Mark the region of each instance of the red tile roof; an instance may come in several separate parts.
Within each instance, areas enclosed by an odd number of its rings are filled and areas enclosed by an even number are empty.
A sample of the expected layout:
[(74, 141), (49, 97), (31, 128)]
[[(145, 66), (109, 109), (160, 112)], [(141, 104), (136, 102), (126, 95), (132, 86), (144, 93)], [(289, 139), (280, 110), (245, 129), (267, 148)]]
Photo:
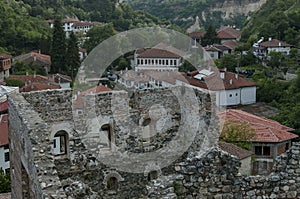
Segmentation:
[(4, 102), (0, 102), (0, 112), (3, 112), (8, 110), (8, 102), (6, 99)]
[(241, 110), (227, 109), (229, 110), (222, 111), (218, 113), (218, 117), (219, 117), (221, 122), (223, 123), (226, 121), (245, 122), (250, 125), (250, 126), (255, 132), (255, 137), (250, 141), (255, 142), (259, 142), (276, 143), (281, 142), (295, 138), (299, 137), (298, 136), (294, 134), (289, 132), (295, 130), (291, 128), (280, 124), (279, 122), (265, 118), (254, 115)]
[(85, 95), (90, 94), (105, 92), (113, 91), (111, 89), (106, 87), (107, 86), (100, 85), (89, 89), (82, 92), (78, 95), (77, 96), (77, 97), (74, 103), (74, 108), (77, 109), (82, 109), (83, 107), (83, 103), (82, 99)]
[(282, 41), (275, 39), (271, 39), (273, 40), (263, 42), (259, 44), (261, 48), (262, 47), (291, 47), (291, 45), (283, 41)]
[(47, 76), (37, 75), (11, 75), (10, 74), (9, 79), (17, 79), (22, 80), (25, 84), (27, 81), (27, 83), (31, 82), (29, 83), (47, 83), (51, 82), (52, 84), (51, 78), (45, 77)]
[(55, 74), (52, 76), (53, 81), (56, 83), (71, 83), (72, 81), (71, 77), (70, 77), (66, 75), (58, 74), (59, 73)]
[(3, 193), (1, 194), (0, 195), (0, 199), (11, 199), (11, 193)]
[(189, 35), (192, 39), (193, 38), (199, 39), (205, 35), (207, 33), (204, 31), (197, 31), (199, 32), (195, 32), (189, 33)]
[(253, 82), (246, 79), (241, 75), (230, 72), (225, 72), (224, 79), (221, 79), (220, 74), (222, 72), (214, 71), (214, 74), (208, 76), (203, 78), (203, 81), (193, 78), (200, 72), (193, 72), (193, 75), (189, 77), (188, 75), (184, 75), (189, 83), (194, 86), (202, 88), (216, 91), (217, 90), (228, 90), (241, 88), (246, 87), (252, 87), (257, 85)]
[(241, 46), (243, 43), (239, 41), (233, 40), (227, 40), (229, 41), (225, 41), (221, 44), (224, 46), (232, 50), (233, 50), (239, 46)]
[(13, 58), (13, 63), (14, 65), (17, 61), (22, 62), (30, 61), (31, 63), (32, 59), (35, 59), (45, 64), (50, 65), (51, 63), (51, 56), (49, 55), (39, 53), (32, 51), (32, 52), (25, 54), (17, 56)]
[(248, 157), (254, 154), (253, 152), (243, 149), (233, 144), (225, 142), (219, 141), (218, 144), (221, 150), (222, 149), (224, 151), (228, 152), (228, 153), (237, 157), (240, 159), (243, 159)]
[(0, 146), (3, 146), (9, 144), (8, 135), (8, 114), (3, 114), (1, 115), (0, 116)]
[(34, 91), (47, 90), (58, 89), (62, 88), (58, 85), (54, 85), (43, 83), (31, 83), (27, 85), (19, 89), (21, 90), (18, 91), (23, 92), (28, 92)]
[(147, 49), (143, 49), (145, 50), (140, 49), (137, 51), (138, 55), (138, 58), (180, 58), (180, 55), (178, 55), (169, 51), (161, 49), (155, 48), (149, 48)]
[(11, 59), (13, 57), (11, 55), (3, 53), (0, 53), (0, 57), (3, 57), (5, 59)]
[(74, 27), (88, 26), (92, 26), (94, 24), (91, 22), (84, 22), (81, 21), (77, 22), (73, 22), (75, 23), (71, 26)]
[(241, 35), (241, 31), (229, 26), (225, 26), (227, 27), (223, 27), (217, 31), (218, 37), (221, 39), (238, 39)]

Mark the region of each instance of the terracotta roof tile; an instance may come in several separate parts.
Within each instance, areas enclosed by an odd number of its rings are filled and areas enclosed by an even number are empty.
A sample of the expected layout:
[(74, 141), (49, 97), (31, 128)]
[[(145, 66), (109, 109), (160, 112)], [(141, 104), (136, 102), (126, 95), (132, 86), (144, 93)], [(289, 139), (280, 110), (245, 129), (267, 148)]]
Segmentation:
[(221, 44), (224, 46), (232, 50), (233, 50), (239, 46), (243, 45), (243, 43), (239, 41), (233, 40), (228, 40), (230, 41), (225, 41)]
[(31, 63), (32, 59), (35, 59), (48, 65), (52, 64), (51, 63), (51, 56), (49, 55), (43, 54), (36, 52), (32, 51), (32, 52), (25, 54), (20, 55), (13, 58), (13, 64), (15, 64), (17, 62), (23, 62), (30, 61)]
[(11, 75), (10, 74), (9, 79), (18, 79), (24, 82), (25, 83), (29, 83), (27, 84), (34, 83), (46, 83), (46, 84), (50, 82), (51, 83), (55, 83), (51, 80), (52, 79), (45, 76), (39, 75)]
[(77, 109), (82, 109), (84, 107), (82, 99), (85, 95), (90, 94), (105, 92), (108, 92), (113, 91), (111, 89), (106, 87), (107, 86), (100, 85), (95, 87), (94, 87), (81, 92), (82, 93), (78, 94), (74, 103), (74, 108)]
[(28, 85), (21, 88), (20, 89), (19, 91), (22, 92), (28, 92), (34, 91), (47, 90), (58, 89), (62, 88), (58, 85), (54, 85), (43, 83), (30, 83), (32, 84), (28, 84)]
[(229, 26), (225, 26), (227, 27), (223, 27), (217, 31), (218, 37), (221, 39), (238, 39), (241, 35), (241, 31), (236, 29)]
[(204, 31), (197, 31), (199, 32), (195, 32), (189, 33), (189, 35), (192, 39), (193, 38), (199, 39), (205, 35), (207, 33)]
[(91, 22), (87, 22), (79, 21), (77, 22), (73, 22), (75, 23), (71, 26), (74, 27), (87, 26), (91, 26), (94, 24)]
[(194, 78), (199, 72), (199, 71), (193, 73), (192, 77), (187, 75), (185, 75), (186, 78), (191, 85), (202, 88), (212, 90), (228, 90), (246, 87), (251, 87), (257, 85), (255, 83), (246, 79), (241, 75), (230, 72), (225, 72), (224, 79), (221, 79), (220, 74), (222, 72), (216, 71), (214, 71), (214, 74), (208, 76), (203, 78), (203, 81)]
[(3, 114), (1, 115), (0, 116), (0, 146), (3, 146), (9, 144), (8, 135), (8, 114)]
[(5, 59), (11, 59), (13, 57), (11, 55), (3, 53), (0, 53), (0, 57), (3, 57)]
[(11, 193), (1, 193), (0, 195), (0, 199), (11, 199)]
[(6, 99), (4, 102), (0, 102), (0, 112), (3, 112), (8, 110), (8, 102)]
[(273, 39), (270, 41), (266, 41), (259, 44), (261, 48), (262, 47), (281, 47), (279, 46), (284, 47), (291, 47), (291, 45), (283, 41), (277, 40), (278, 39)]
[(254, 115), (241, 110), (227, 109), (229, 110), (222, 111), (218, 113), (221, 122), (229, 121), (242, 122), (240, 123), (245, 122), (249, 124), (252, 129), (254, 129), (255, 133), (255, 137), (250, 141), (255, 142), (281, 142), (295, 138), (299, 137), (298, 136), (294, 134), (289, 132), (295, 130), (291, 128), (280, 124), (279, 122), (265, 118)]
[(0, 199), (11, 199), (11, 193), (3, 193), (1, 194), (0, 195)]
[(169, 51), (161, 49), (155, 48), (150, 48), (143, 50), (139, 50), (138, 53), (138, 58), (178, 58), (181, 56), (179, 55), (178, 55)]
[(228, 152), (228, 153), (237, 157), (240, 159), (243, 159), (248, 157), (254, 154), (253, 152), (246, 150), (235, 145), (230, 143), (219, 141), (221, 142), (218, 142), (219, 147), (224, 151)]

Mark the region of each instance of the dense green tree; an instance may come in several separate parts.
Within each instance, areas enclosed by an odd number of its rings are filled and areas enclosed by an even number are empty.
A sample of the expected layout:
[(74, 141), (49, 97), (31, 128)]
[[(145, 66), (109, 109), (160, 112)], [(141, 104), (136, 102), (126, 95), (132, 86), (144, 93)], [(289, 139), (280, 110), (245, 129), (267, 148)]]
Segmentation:
[(285, 58), (285, 57), (281, 52), (277, 52), (273, 51), (269, 53), (269, 59), (268, 66), (269, 66), (273, 68), (277, 68), (281, 67), (283, 62)]
[(201, 45), (204, 46), (211, 45), (215, 44), (220, 43), (220, 39), (218, 38), (217, 33), (214, 27), (210, 25), (207, 30), (205, 34), (201, 39)]
[(70, 75), (73, 81), (74, 77), (77, 73), (78, 69), (80, 66), (80, 59), (79, 54), (78, 41), (76, 35), (72, 32), (67, 40), (67, 44), (66, 61), (66, 71), (62, 71), (64, 72), (64, 74)]
[(112, 24), (110, 22), (109, 24), (101, 26), (95, 26), (90, 30), (88, 31), (87, 36), (89, 38), (84, 44), (84, 45), (88, 52), (89, 52), (99, 44), (103, 41), (107, 39), (117, 33)]
[(227, 68), (228, 71), (234, 72), (236, 67), (237, 67), (238, 63), (238, 61), (235, 54), (225, 54), (225, 55), (221, 57), (220, 62), (220, 68)]
[(64, 71), (66, 71), (66, 35), (63, 29), (60, 19), (56, 19), (54, 22), (53, 33), (51, 47), (51, 73), (60, 73)]
[(10, 184), (10, 175), (8, 174), (4, 174), (4, 170), (3, 172), (2, 168), (0, 168), (0, 193), (5, 193), (10, 192), (11, 189)]

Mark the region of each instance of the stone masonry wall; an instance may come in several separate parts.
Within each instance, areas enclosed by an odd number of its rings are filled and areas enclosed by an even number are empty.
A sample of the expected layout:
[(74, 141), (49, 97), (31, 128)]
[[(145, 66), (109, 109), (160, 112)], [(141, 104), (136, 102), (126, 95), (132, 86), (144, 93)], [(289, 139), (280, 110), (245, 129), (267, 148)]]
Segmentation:
[[(211, 145), (218, 137), (218, 129), (214, 126), (218, 122), (210, 105), (212, 99), (205, 93), (196, 93), (198, 105), (196, 111), (200, 116), (186, 121), (187, 115), (193, 114), (193, 110), (187, 109), (175, 110), (184, 103), (173, 94), (183, 93), (188, 99), (193, 97), (179, 89), (172, 93), (168, 90), (142, 92), (131, 98), (124, 92), (95, 94), (92, 98), (87, 97), (83, 102), (87, 104), (84, 116), (80, 116), (82, 122), (74, 124), (72, 120), (71, 90), (34, 92), (31, 94), (17, 94), (10, 96), (9, 101), (10, 142), (12, 154), (12, 198), (21, 198), (25, 195), (29, 198), (66, 198), (70, 199), (125, 198), (277, 198), (300, 198), (300, 143), (294, 143), (293, 147), (285, 154), (279, 157), (273, 173), (268, 176), (253, 176), (245, 177), (238, 174), (240, 163), (238, 159)], [(172, 118), (179, 121), (169, 122), (173, 125), (183, 125), (192, 126), (196, 123), (199, 127), (190, 147), (170, 165), (162, 168), (155, 164), (146, 165), (143, 173), (134, 173), (121, 170), (117, 167), (104, 164), (104, 158), (113, 160), (118, 155), (110, 152), (113, 148), (99, 148), (89, 142), (90, 138), (94, 139), (96, 135), (91, 135), (87, 128), (93, 128), (95, 123), (98, 130), (102, 124), (110, 124), (115, 134), (115, 143), (123, 150), (127, 150), (130, 145), (122, 145), (122, 140), (130, 126), (143, 123), (137, 120), (142, 114), (146, 118), (154, 99), (163, 99), (163, 107), (170, 108)], [(53, 133), (57, 132), (62, 128), (69, 134), (69, 147), (67, 156), (53, 156)], [(87, 116), (95, 122), (90, 124), (84, 121)], [(114, 189), (110, 188), (113, 179), (117, 180)], [(141, 151), (141, 154), (146, 156), (149, 152)], [(81, 129), (77, 129), (78, 124), (85, 126)], [(152, 171), (156, 171), (154, 175), (150, 175)], [(130, 165), (134, 168), (139, 165)], [(134, 154), (139, 157), (139, 152)], [(109, 155), (105, 157), (107, 151)]]

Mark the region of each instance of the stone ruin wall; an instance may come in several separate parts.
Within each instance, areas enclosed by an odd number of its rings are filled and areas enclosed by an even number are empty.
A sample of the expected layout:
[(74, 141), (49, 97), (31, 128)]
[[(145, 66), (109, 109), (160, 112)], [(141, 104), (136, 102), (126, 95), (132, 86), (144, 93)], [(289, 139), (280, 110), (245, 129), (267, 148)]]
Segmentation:
[[(147, 173), (156, 167), (151, 168), (143, 173), (137, 174), (124, 172), (106, 166), (98, 160), (94, 151), (87, 148), (84, 135), (80, 135), (81, 130), (77, 131), (73, 129), (76, 125), (72, 124), (71, 91), (67, 90), (64, 91), (48, 91), (14, 95), (9, 98), (10, 138), (15, 144), (11, 144), (12, 172), (12, 198), (21, 198), (22, 190), (26, 192), (29, 198), (78, 198), (164, 198), (285, 198), (300, 198), (300, 143), (295, 143), (288, 153), (281, 156), (274, 168), (274, 172), (268, 176), (256, 176), (244, 177), (237, 174), (240, 163), (237, 158), (231, 156), (217, 148), (212, 148), (200, 159), (194, 151), (198, 148), (197, 140), (201, 143), (201, 136), (197, 137), (188, 151), (172, 164), (159, 170), (157, 179), (149, 181)], [(69, 127), (69, 158), (57, 159), (52, 154), (52, 144), (51, 136), (54, 126)], [(198, 94), (201, 111), (205, 111), (204, 117), (205, 131), (216, 131), (216, 129), (211, 129), (208, 124), (215, 121), (207, 119), (211, 113), (209, 106), (210, 101), (207, 94)], [(111, 94), (105, 94), (97, 95), (99, 105), (95, 114), (103, 113), (107, 114), (106, 121), (111, 112)], [(130, 102), (133, 108), (148, 107), (141, 102), (152, 99), (151, 95), (156, 95), (147, 90), (148, 93), (141, 93), (131, 99), (141, 99), (140, 103), (134, 104), (134, 101)], [(111, 176), (118, 178), (118, 188), (117, 192), (107, 190), (106, 180)], [(132, 109), (130, 110), (114, 110), (120, 113), (129, 113), (134, 117), (141, 114)], [(114, 100), (120, 103), (125, 103), (128, 99), (120, 97), (125, 100)], [(25, 180), (21, 180), (21, 173), (27, 173)], [(159, 93), (165, 97), (167, 92)], [(101, 101), (106, 102), (101, 105)]]

